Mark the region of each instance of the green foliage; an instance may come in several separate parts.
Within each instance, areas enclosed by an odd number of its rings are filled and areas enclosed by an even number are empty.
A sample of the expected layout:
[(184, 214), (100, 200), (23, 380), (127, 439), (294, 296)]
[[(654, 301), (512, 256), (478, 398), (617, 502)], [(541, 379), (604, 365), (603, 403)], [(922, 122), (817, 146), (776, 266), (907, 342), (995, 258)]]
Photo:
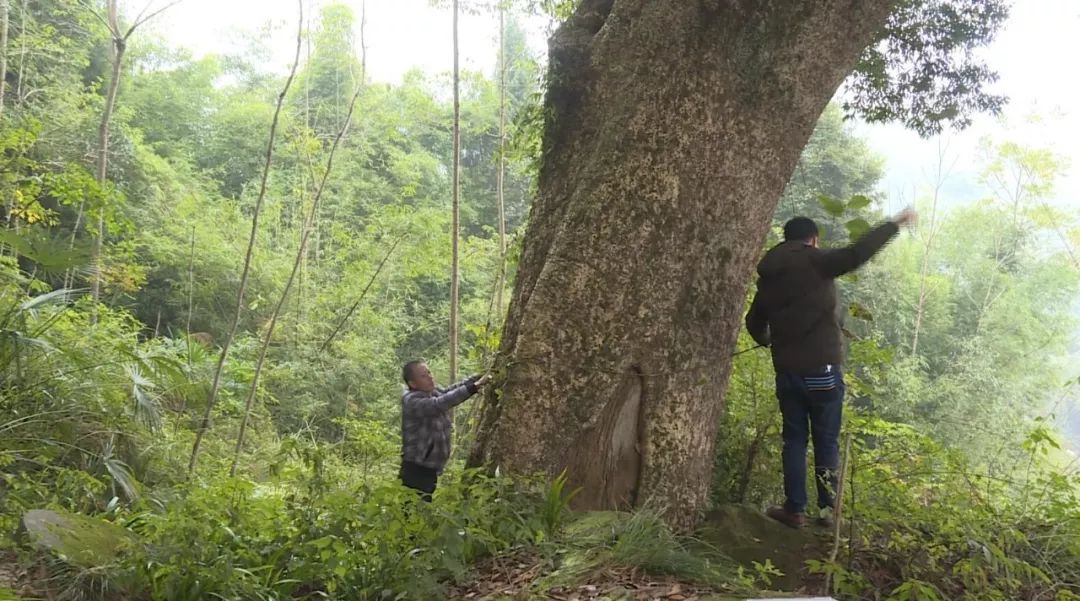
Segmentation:
[[(850, 292), (878, 319), (874, 324), (859, 323), (854, 329), (898, 350), (893, 368), (868, 373), (873, 388), (880, 393), (880, 414), (919, 425), (989, 460), (1001, 453), (999, 436), (1021, 432), (1029, 419), (1042, 413), (1046, 397), (1067, 379), (1063, 357), (1068, 353), (1068, 333), (1076, 323), (1070, 304), (1080, 280), (1066, 253), (1047, 254), (1037, 241), (1052, 234), (1052, 228), (1041, 224), (1022, 209), (998, 201), (988, 201), (953, 212), (937, 221), (928, 252), (925, 240), (899, 239), (886, 255), (866, 269)], [(896, 307), (897, 298), (913, 299), (912, 303)], [(984, 382), (990, 387), (972, 386), (972, 382)]]
[(542, 515), (544, 523), (548, 531), (555, 531), (563, 521), (570, 502), (580, 489), (575, 489), (566, 493), (567, 478), (565, 470), (552, 481), (544, 498)]
[(361, 64), (356, 55), (357, 45), (353, 38), (355, 16), (346, 4), (334, 3), (321, 7), (315, 31), (311, 33), (312, 53), (292, 92), (297, 112), (304, 116), (305, 125), (323, 139), (334, 136), (344, 124), (349, 102), (363, 73)]
[(558, 570), (546, 578), (541, 586), (557, 586), (562, 583), (582, 581), (611, 566), (636, 568), (657, 576), (672, 576), (724, 590), (731, 590), (735, 586), (737, 570), (729, 559), (702, 541), (689, 536), (674, 533), (665, 523), (660, 512), (644, 509), (627, 514), (609, 512), (584, 514), (567, 525), (561, 540), (565, 555)]
[(0, 462), (7, 491), (0, 506), (0, 519), (11, 531), (23, 511), (46, 506), (82, 512), (103, 511), (117, 496), (133, 502), (141, 496), (144, 485), (157, 483), (169, 472), (161, 444), (152, 443), (152, 434), (162, 429), (163, 405), (176, 385), (188, 377), (177, 353), (153, 343), (140, 345), (135, 339), (136, 328), (130, 317), (99, 308), (97, 324), (90, 328), (87, 302), (77, 291), (63, 290), (28, 296), (27, 283), (6, 265), (4, 282), (0, 287), (0, 409)]
[[(326, 5), (312, 29), (311, 56), (287, 100), (253, 259), (255, 265), (199, 472), (186, 480), (184, 467), (238, 290), (238, 277), (261, 171), (278, 77), (260, 70), (255, 54), (198, 59), (144, 35), (132, 40), (113, 127), (108, 183), (101, 187), (89, 173), (108, 67), (108, 44), (90, 10), (73, 0), (45, 0), (14, 16), (11, 43), (28, 49), (11, 69), (0, 137), (0, 200), (6, 219), (0, 265), (0, 527), (13, 532), (25, 511), (44, 507), (106, 517), (142, 536), (121, 562), (89, 568), (26, 548), (19, 549), (48, 570), (49, 581), (32, 584), (72, 598), (275, 598), (315, 596), (429, 598), (481, 556), (550, 539), (567, 514), (565, 480), (546, 488), (449, 470), (433, 506), (423, 505), (394, 483), (399, 456), (397, 375), (402, 361), (425, 355), (436, 369), (446, 365), (449, 132), (445, 81), (413, 72), (397, 86), (367, 85), (321, 202), (309, 248), (274, 335), (241, 458), (242, 480), (222, 481), (266, 319), (284, 285), (327, 150), (326, 134), (341, 128), (346, 101), (363, 76), (352, 38), (354, 15), (343, 5)], [(494, 193), (499, 90), (491, 77), (471, 72), (464, 78), (463, 127), (465, 232), (462, 261), (463, 357), (468, 368), (480, 369), (498, 338), (497, 308), (492, 307), (498, 260)], [(511, 15), (507, 39), (508, 121), (535, 95), (536, 64), (526, 53), (524, 33)], [(96, 307), (61, 282), (89, 283), (85, 249), (102, 214), (106, 224), (103, 304)], [(509, 226), (516, 229), (524, 220), (532, 176), (524, 156), (511, 156), (506, 181)]]
[(851, 98), (844, 107), (849, 113), (856, 114), (871, 122), (898, 121), (924, 136), (940, 133), (948, 124), (958, 128), (967, 127), (975, 114), (1000, 111), (1006, 98), (986, 91), (984, 87), (997, 79), (997, 74), (988, 68), (973, 50), (990, 42), (1003, 25), (1008, 15), (1008, 4), (1001, 0), (902, 0), (892, 12), (884, 29), (882, 41), (865, 50), (849, 83)]
[(434, 504), (423, 504), (414, 493), (395, 484), (381, 484), (372, 488), (352, 480), (324, 484), (303, 493), (241, 481), (212, 482), (171, 505), (166, 513), (140, 513), (138, 530), (147, 543), (126, 561), (126, 568), (138, 572), (152, 599), (253, 598), (329, 597), (359, 599), (438, 598), (442, 580), (463, 575), (465, 566), (481, 557), (532, 539), (544, 531), (534, 493), (508, 481), (491, 479), (467, 472), (459, 478), (441, 482)]
[[(713, 473), (712, 498), (715, 504), (738, 503), (764, 504), (774, 495), (775, 473), (779, 466), (779, 448), (775, 441), (779, 438), (781, 422), (774, 395), (774, 376), (771, 361), (767, 350), (756, 350), (737, 356), (726, 396), (726, 409), (717, 435), (718, 449)], [(739, 333), (738, 349), (750, 349), (755, 344), (744, 330)]]
[(756, 561), (752, 562), (753, 572), (739, 565), (736, 580), (744, 588), (748, 590), (754, 590), (759, 588), (768, 589), (772, 588), (773, 578), (784, 575), (781, 571), (772, 564), (771, 560), (767, 559), (763, 564)]
[(219, 58), (211, 56), (195, 62), (187, 51), (169, 49), (162, 44), (140, 39), (134, 53), (126, 58), (132, 62), (132, 73), (120, 81), (122, 88), (120, 92), (122, 117), (141, 133), (142, 142), (162, 158), (192, 158), (201, 154), (200, 148), (214, 133), (206, 117), (220, 107), (213, 81), (222, 75), (222, 68)]
[[(856, 440), (851, 460), (848, 517), (858, 525), (851, 538), (851, 550), (845, 566), (815, 563), (814, 570), (833, 573), (839, 589), (850, 598), (872, 598), (873, 591), (891, 591), (890, 599), (1030, 599), (1070, 590), (1078, 565), (1066, 550), (1080, 543), (1080, 523), (1076, 508), (1080, 479), (1030, 461), (1021, 462), (1008, 476), (996, 474), (969, 460), (963, 453), (935, 442), (912, 427), (860, 415), (847, 423)], [(1037, 456), (1046, 440), (1037, 430), (1030, 438), (1029, 460)], [(865, 576), (850, 574), (853, 565)]]
[(793, 217), (804, 216), (814, 219), (822, 230), (826, 239), (842, 239), (848, 233), (839, 217), (845, 206), (855, 212), (871, 210), (871, 204), (877, 193), (876, 187), (883, 174), (883, 159), (872, 152), (865, 141), (855, 136), (849, 125), (845, 123), (841, 109), (836, 104), (830, 104), (822, 114), (814, 131), (778, 204), (774, 217), (774, 223), (781, 225)]

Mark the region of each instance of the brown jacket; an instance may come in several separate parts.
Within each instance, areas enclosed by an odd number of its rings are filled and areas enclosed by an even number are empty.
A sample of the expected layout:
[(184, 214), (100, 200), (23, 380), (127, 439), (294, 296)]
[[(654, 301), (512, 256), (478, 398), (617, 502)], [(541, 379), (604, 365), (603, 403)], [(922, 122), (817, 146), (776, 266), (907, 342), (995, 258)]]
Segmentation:
[(837, 311), (837, 295), (834, 280), (864, 264), (898, 233), (898, 225), (888, 221), (870, 231), (852, 245), (841, 249), (819, 249), (799, 241), (787, 241), (771, 249), (760, 262), (757, 269), (759, 277), (756, 293), (746, 318), (747, 329), (757, 343), (771, 347), (773, 363), (776, 371), (803, 372), (829, 365), (843, 364), (845, 351), (841, 327), (841, 318)]

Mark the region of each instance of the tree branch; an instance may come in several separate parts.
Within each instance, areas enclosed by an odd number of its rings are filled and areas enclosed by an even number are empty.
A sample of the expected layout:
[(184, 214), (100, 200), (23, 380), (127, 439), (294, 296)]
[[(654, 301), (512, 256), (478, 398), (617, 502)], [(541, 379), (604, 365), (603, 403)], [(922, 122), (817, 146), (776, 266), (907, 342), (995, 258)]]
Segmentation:
[(399, 237), (385, 254), (360, 295), (342, 319), (320, 347), (318, 353), (323, 353), (333, 339), (340, 331), (365, 297), (367, 293), (378, 276), (381, 272), (387, 261), (402, 239)]
[[(124, 35), (123, 38), (125, 41), (134, 33), (135, 29), (172, 7), (182, 2), (184, 0), (173, 0), (160, 9), (153, 12), (143, 17), (142, 12), (140, 15)], [(149, 7), (149, 3), (145, 9), (144, 7), (143, 13)]]
[(247, 282), (249, 277), (255, 242), (257, 238), (259, 214), (266, 195), (269, 173), (271, 167), (275, 140), (281, 111), (288, 91), (295, 77), (300, 59), (303, 35), (303, 0), (298, 0), (299, 14), (295, 57), (288, 77), (278, 97), (270, 129), (260, 188), (253, 213), (251, 230), (238, 292), (235, 313), (218, 361), (203, 418), (196, 435), (188, 468), (189, 474), (194, 471), (203, 437), (209, 428), (210, 419), (219, 388), (225, 362), (239, 323), (240, 316), (243, 309)]
[[(238, 466), (248, 421), (257, 391), (262, 368), (267, 354), (277, 320), (289, 294), (303, 258), (314, 220), (315, 213), (332, 170), (334, 158), (342, 140), (349, 129), (357, 101), (364, 88), (364, 73), (351, 99), (345, 121), (335, 138), (329, 151), (324, 172), (315, 194), (311, 209), (304, 220), (301, 239), (290, 275), (271, 316), (262, 345), (248, 393), (234, 451), (234, 457), (230, 469), (230, 476), (235, 476)], [(297, 60), (300, 55), (301, 42), (298, 36), (297, 47)]]
[(112, 29), (107, 19), (103, 16), (88, 3), (82, 2), (87, 11), (91, 13), (95, 17), (104, 25), (106, 29), (112, 32)]

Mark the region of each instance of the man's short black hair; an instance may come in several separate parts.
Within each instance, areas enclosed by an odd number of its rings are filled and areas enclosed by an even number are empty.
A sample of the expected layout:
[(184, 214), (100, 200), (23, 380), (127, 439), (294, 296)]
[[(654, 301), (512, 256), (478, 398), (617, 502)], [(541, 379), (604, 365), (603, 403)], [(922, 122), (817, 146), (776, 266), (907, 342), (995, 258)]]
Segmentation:
[(414, 368), (425, 363), (425, 360), (413, 360), (404, 364), (402, 371), (402, 377), (405, 383), (409, 383), (412, 378)]
[(792, 219), (787, 222), (784, 227), (784, 241), (809, 241), (810, 239), (819, 235), (818, 227), (812, 219), (800, 216)]

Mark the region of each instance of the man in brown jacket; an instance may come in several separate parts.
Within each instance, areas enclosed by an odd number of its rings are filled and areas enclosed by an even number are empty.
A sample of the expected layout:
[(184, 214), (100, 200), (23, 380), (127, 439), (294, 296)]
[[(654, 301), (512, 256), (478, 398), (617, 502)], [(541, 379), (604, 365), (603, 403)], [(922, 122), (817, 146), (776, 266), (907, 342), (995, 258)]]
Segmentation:
[(768, 510), (769, 517), (793, 528), (801, 528), (806, 523), (806, 457), (808, 439), (813, 439), (819, 513), (827, 524), (833, 507), (839, 462), (839, 436), (845, 387), (841, 370), (844, 359), (844, 347), (834, 279), (858, 268), (872, 257), (898, 233), (899, 227), (914, 222), (915, 212), (906, 209), (894, 218), (871, 230), (853, 244), (845, 248), (825, 250), (818, 248), (818, 227), (810, 218), (796, 217), (784, 225), (784, 241), (769, 251), (758, 265), (759, 278), (756, 293), (746, 318), (747, 329), (757, 343), (770, 348), (776, 376), (776, 392), (783, 418), (783, 462), (785, 504)]

